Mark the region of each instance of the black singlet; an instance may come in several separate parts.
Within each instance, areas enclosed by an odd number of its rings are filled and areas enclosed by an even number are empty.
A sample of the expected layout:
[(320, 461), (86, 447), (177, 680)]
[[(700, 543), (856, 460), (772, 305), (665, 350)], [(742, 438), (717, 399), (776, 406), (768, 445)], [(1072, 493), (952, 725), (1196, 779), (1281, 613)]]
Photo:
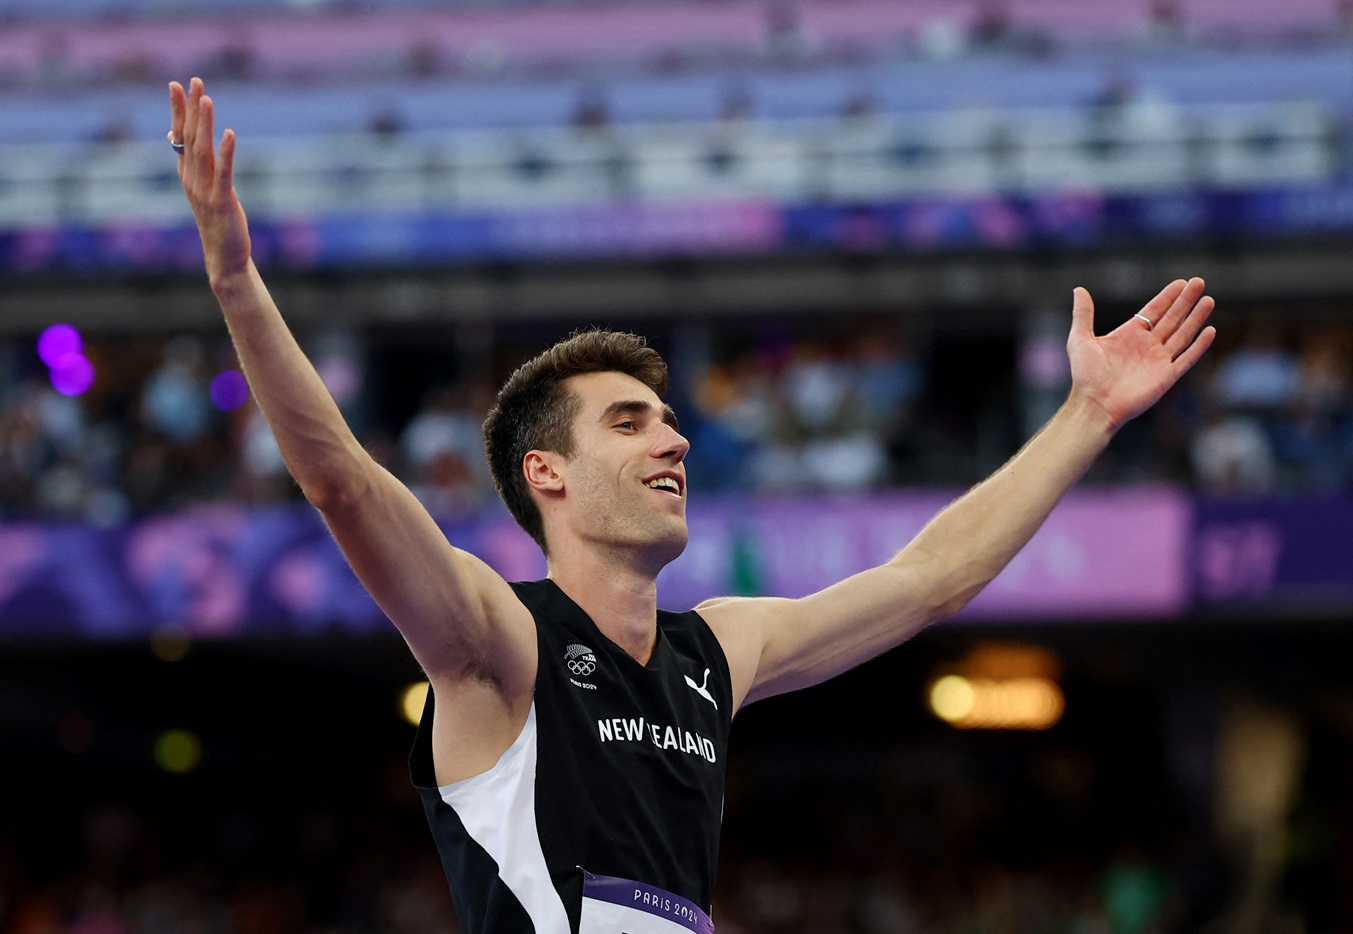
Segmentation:
[(536, 621), (539, 657), (534, 703), (522, 734), (489, 772), (438, 789), (430, 743), (433, 698), (430, 692), (411, 758), (412, 779), (420, 793), (465, 934), (576, 934), (579, 930), (585, 874), (638, 882), (710, 911), (719, 837), (731, 703), (730, 674), (722, 648), (699, 614), (658, 612), (658, 644), (648, 664), (643, 666), (603, 635), (589, 617), (550, 580), (511, 584)]

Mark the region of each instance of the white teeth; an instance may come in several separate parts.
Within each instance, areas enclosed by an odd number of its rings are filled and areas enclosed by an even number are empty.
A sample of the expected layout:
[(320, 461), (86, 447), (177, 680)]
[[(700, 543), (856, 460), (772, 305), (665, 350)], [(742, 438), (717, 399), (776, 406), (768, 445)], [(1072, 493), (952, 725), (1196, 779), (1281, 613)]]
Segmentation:
[(658, 478), (647, 483), (647, 486), (654, 489), (662, 489), (679, 494), (679, 487), (676, 481), (671, 478)]

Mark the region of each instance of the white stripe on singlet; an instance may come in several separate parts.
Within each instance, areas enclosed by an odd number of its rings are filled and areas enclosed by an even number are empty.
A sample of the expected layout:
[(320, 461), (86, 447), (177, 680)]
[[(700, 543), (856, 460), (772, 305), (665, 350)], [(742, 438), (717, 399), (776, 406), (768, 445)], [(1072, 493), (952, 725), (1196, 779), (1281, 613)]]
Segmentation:
[(563, 903), (550, 878), (540, 840), (535, 810), (535, 788), (537, 753), (536, 709), (533, 702), (521, 734), (490, 770), (460, 782), (438, 788), (441, 799), (457, 813), (467, 833), (498, 865), (500, 878), (522, 905), (533, 924), (536, 934), (569, 934), (569, 922)]

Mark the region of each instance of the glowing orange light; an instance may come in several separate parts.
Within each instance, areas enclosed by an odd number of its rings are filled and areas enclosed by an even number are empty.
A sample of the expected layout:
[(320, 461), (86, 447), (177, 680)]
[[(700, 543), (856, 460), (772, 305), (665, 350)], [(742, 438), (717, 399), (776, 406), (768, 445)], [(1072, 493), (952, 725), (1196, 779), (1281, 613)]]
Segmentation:
[(422, 681), (411, 684), (404, 689), (400, 697), (400, 708), (403, 718), (412, 725), (417, 726), (420, 721), (430, 684), (426, 681)]
[(929, 692), (930, 708), (936, 716), (956, 727), (966, 729), (1047, 729), (1059, 721), (1065, 709), (1064, 695), (1055, 680), (1039, 677), (1020, 677), (1001, 679), (964, 677), (959, 675), (947, 675), (935, 680)]

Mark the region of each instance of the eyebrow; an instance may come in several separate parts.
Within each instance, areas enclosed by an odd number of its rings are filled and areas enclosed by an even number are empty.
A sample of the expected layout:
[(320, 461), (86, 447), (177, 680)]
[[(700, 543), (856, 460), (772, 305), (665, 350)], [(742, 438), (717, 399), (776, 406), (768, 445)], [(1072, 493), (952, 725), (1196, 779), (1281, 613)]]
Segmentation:
[[(654, 409), (650, 403), (640, 400), (619, 400), (608, 405), (597, 421), (605, 422), (620, 414), (647, 415)], [(679, 423), (674, 409), (668, 404), (663, 404), (660, 410), (662, 420), (675, 430), (679, 430)]]

